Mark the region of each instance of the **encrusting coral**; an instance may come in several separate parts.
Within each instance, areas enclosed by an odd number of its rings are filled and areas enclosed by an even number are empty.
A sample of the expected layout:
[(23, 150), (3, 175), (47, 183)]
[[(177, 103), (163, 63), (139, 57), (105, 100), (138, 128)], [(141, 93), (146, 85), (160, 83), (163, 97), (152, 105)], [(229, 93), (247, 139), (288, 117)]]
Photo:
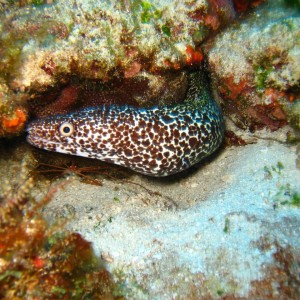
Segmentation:
[(90, 243), (82, 238), (79, 234), (64, 231), (63, 224), (49, 225), (41, 215), (40, 209), (50, 201), (55, 191), (65, 185), (66, 181), (50, 189), (47, 195), (39, 203), (30, 195), (34, 180), (21, 172), (17, 185), (12, 187), (6, 182), (4, 191), (0, 197), (0, 299), (105, 299), (116, 299), (113, 295), (114, 284), (108, 272), (102, 267), (98, 258), (94, 255)]

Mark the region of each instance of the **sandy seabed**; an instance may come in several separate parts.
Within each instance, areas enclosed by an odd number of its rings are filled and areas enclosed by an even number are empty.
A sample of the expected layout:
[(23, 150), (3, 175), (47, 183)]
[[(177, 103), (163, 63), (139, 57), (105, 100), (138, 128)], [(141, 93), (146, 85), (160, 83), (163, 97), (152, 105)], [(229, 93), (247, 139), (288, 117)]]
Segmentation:
[[(215, 299), (227, 294), (246, 298), (253, 294), (254, 283), (265, 280), (274, 281), (274, 295), (280, 297), (280, 288), (276, 287), (276, 278), (272, 278), (272, 268), (279, 267), (275, 257), (279, 249), (289, 249), (298, 260), (300, 247), (300, 208), (292, 205), (293, 197), (300, 194), (300, 170), (296, 168), (296, 146), (288, 146), (274, 140), (257, 140), (256, 143), (241, 147), (230, 147), (219, 152), (214, 158), (183, 176), (172, 179), (157, 179), (136, 175), (130, 176), (130, 182), (104, 179), (101, 187), (80, 182), (79, 178), (73, 178), (64, 188), (59, 190), (44, 212), (46, 217), (52, 220), (65, 214), (73, 216), (67, 227), (80, 233), (88, 240), (92, 242), (96, 253), (104, 259), (106, 266), (112, 273), (117, 281), (122, 283), (122, 292), (131, 299), (192, 299), (207, 295)], [(299, 265), (296, 261), (294, 271), (299, 275)]]

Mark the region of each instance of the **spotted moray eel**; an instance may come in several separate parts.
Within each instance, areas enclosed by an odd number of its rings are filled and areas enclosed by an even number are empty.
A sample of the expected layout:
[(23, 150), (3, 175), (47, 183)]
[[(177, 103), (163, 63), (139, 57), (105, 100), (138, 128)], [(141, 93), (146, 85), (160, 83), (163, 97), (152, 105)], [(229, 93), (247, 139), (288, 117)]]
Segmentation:
[(221, 143), (224, 135), (224, 125), (220, 108), (210, 95), (207, 83), (202, 72), (197, 71), (188, 75), (189, 85), (185, 100), (180, 104), (162, 107), (140, 108), (114, 105), (88, 108), (65, 115), (58, 115), (36, 120), (30, 123), (27, 129), (28, 133), (27, 139), (29, 143), (39, 148), (68, 154), (93, 158), (127, 167), (135, 171), (146, 175), (158, 177), (167, 176), (184, 170), (195, 164), (215, 151)]

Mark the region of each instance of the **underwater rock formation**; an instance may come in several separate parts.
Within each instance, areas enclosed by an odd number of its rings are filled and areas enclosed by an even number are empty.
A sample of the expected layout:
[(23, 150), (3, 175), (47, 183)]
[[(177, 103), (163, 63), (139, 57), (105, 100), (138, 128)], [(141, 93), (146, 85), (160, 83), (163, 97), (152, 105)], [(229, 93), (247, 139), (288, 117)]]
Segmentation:
[(217, 36), (209, 52), (209, 64), (216, 82), (216, 86), (224, 102), (225, 111), (240, 125), (254, 130), (267, 127), (273, 131), (289, 123), (299, 130), (300, 126), (300, 112), (299, 108), (300, 88), (300, 16), (298, 11), (285, 5), (287, 1), (270, 1), (259, 8), (241, 23), (234, 25)]
[(28, 116), (27, 110), (21, 105), (22, 101), (22, 97), (20, 97), (12, 92), (4, 82), (0, 80), (0, 137), (3, 136), (13, 135), (17, 134), (23, 130)]
[[(140, 95), (129, 102), (143, 102), (150, 95), (159, 96), (169, 90), (162, 102), (168, 102), (174, 90), (161, 82), (169, 82), (170, 73), (164, 77), (166, 72), (173, 71), (199, 64), (204, 59), (199, 45), (212, 34), (235, 17), (235, 11), (231, 0), (197, 1), (156, 1), (127, 0), (121, 1), (98, 1), (66, 0), (64, 1), (23, 1), (0, 5), (0, 76), (9, 89), (9, 93), (13, 93), (22, 99), (22, 105), (37, 106), (31, 103), (42, 97), (51, 103), (55, 97), (59, 98), (65, 88), (71, 86), (66, 108), (59, 103), (46, 108), (43, 115), (68, 111), (70, 107), (76, 106), (80, 91), (89, 89), (98, 81), (105, 82), (125, 79), (125, 89), (130, 86), (132, 81), (141, 82), (144, 88), (142, 101)], [(127, 100), (121, 99), (123, 95), (114, 92), (114, 96), (122, 102)], [(12, 102), (6, 102), (6, 110), (11, 110), (11, 106)], [(8, 135), (5, 129), (0, 135)], [(100, 94), (95, 94), (99, 99)]]
[(234, 11), (229, 1), (142, 1), (73, 1), (65, 0), (49, 5), (30, 7), (16, 10), (8, 14), (2, 15), (1, 38), (1, 44), (5, 44), (7, 48), (1, 56), (2, 62), (6, 61), (13, 68), (9, 72), (11, 85), (19, 89), (27, 89), (44, 90), (46, 85), (54, 85), (60, 75), (77, 74), (81, 77), (106, 80), (111, 78), (116, 69), (126, 77), (131, 77), (143, 70), (165, 70), (171, 68), (177, 69), (192, 62), (188, 58), (188, 47), (193, 47), (199, 45), (211, 31), (215, 30), (222, 24), (234, 17)]

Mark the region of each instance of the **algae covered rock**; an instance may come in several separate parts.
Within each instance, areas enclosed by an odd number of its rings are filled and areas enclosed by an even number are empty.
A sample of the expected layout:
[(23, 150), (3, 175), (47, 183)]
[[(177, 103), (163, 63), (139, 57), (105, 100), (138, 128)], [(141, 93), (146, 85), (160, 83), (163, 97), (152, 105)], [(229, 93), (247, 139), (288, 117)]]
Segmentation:
[(15, 135), (21, 132), (24, 128), (28, 115), (27, 110), (23, 106), (24, 102), (22, 101), (22, 97), (13, 93), (4, 82), (0, 77), (0, 137), (5, 136)]
[(242, 22), (233, 26), (216, 37), (212, 47), (209, 51), (209, 63), (215, 79), (217, 88), (224, 100), (227, 112), (241, 123), (255, 130), (266, 126), (274, 131), (288, 122), (300, 130), (299, 123), (300, 113), (299, 109), (300, 93), (300, 17), (299, 11), (286, 5), (286, 1), (270, 1), (251, 14)]
[(222, 19), (231, 19), (234, 14), (233, 8), (229, 5), (216, 6), (202, 0), (194, 1), (84, 1), (72, 1), (67, 0), (56, 2), (50, 5), (24, 7), (1, 16), (0, 38), (1, 44), (6, 46), (1, 56), (1, 65), (0, 72), (4, 71), (4, 63), (9, 66), (10, 85), (17, 89), (25, 89), (44, 90), (45, 86), (55, 84), (59, 77), (71, 74), (87, 78), (107, 80), (112, 77), (111, 72), (123, 72), (125, 77), (131, 77), (142, 69), (153, 70), (179, 68), (189, 63), (187, 46), (201, 43), (206, 36), (199, 31), (208, 32), (217, 29), (222, 20), (217, 15), (222, 13)]
[[(51, 103), (63, 93), (67, 94), (67, 101), (63, 96), (63, 104), (59, 103), (52, 109), (45, 109), (53, 113), (63, 112), (68, 101), (66, 110), (76, 105), (79, 97), (84, 104), (89, 94), (79, 92), (94, 89), (96, 83), (113, 81), (113, 89), (117, 80), (129, 79), (125, 83), (125, 90), (134, 77), (134, 84), (146, 88), (133, 101), (138, 103), (149, 95), (160, 95), (169, 89), (170, 91), (161, 102), (166, 104), (174, 91), (163, 84), (157, 85), (156, 82), (168, 82), (171, 74), (163, 75), (167, 72), (174, 72), (188, 66), (199, 64), (204, 57), (199, 46), (211, 33), (217, 32), (220, 27), (236, 17), (232, 1), (178, 0), (174, 1), (166, 0), (127, 0), (119, 1), (65, 0), (63, 1), (33, 1), (1, 2), (0, 9), (0, 78), (8, 88), (8, 92), (22, 98), (22, 104), (29, 104), (29, 108), (36, 107), (34, 101), (42, 98), (47, 102)], [(114, 98), (121, 99), (120, 102), (131, 103), (115, 92)], [(16, 105), (13, 99), (7, 103), (7, 110)], [(179, 95), (184, 87), (179, 87)], [(156, 90), (150, 89), (156, 85)], [(117, 86), (122, 85), (118, 81)], [(100, 98), (101, 93), (96, 96)]]

